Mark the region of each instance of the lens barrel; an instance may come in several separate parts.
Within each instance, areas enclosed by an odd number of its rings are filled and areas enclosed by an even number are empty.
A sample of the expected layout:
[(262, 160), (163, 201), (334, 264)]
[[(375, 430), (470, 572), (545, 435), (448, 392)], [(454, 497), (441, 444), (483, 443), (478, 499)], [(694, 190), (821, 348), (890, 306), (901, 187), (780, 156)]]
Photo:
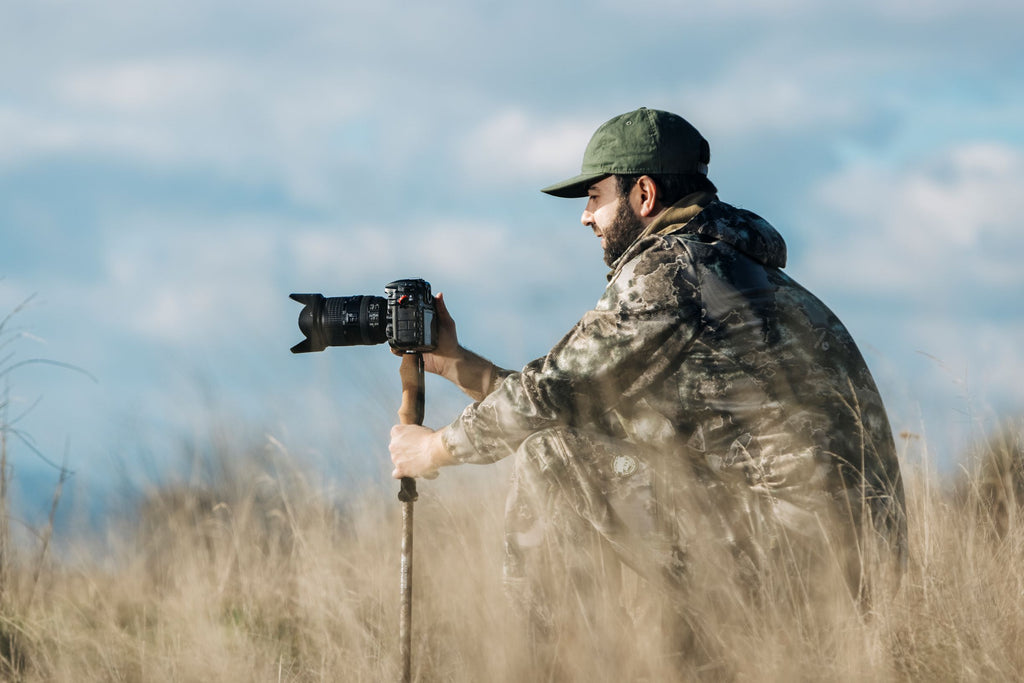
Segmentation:
[(385, 298), (377, 296), (360, 295), (356, 296), (325, 298), (322, 324), (328, 346), (372, 345), (386, 342), (387, 302)]
[(371, 345), (387, 342), (387, 300), (382, 297), (364, 295), (326, 298), (319, 294), (291, 294), (292, 299), (304, 304), (298, 320), (299, 329), (307, 338), (291, 349), (293, 353), (322, 351), (328, 346)]

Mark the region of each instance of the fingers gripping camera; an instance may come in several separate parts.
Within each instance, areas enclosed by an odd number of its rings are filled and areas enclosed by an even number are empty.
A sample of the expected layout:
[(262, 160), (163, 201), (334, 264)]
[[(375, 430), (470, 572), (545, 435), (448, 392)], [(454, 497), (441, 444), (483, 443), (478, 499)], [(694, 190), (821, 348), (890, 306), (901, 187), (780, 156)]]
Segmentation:
[(340, 297), (325, 297), (320, 294), (291, 294), (292, 299), (305, 305), (298, 318), (299, 329), (307, 338), (291, 348), (292, 353), (319, 352), (330, 346), (370, 345), (388, 342), (393, 349), (409, 353), (433, 351), (437, 343), (437, 323), (434, 300), (429, 283), (421, 279), (402, 279), (389, 283), (385, 288), (386, 298), (368, 295)]

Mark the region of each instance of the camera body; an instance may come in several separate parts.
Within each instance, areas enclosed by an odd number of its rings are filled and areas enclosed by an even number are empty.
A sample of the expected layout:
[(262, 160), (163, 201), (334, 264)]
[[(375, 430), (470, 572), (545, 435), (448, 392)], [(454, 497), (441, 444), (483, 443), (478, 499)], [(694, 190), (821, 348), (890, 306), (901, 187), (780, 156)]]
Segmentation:
[(325, 297), (320, 294), (291, 294), (290, 298), (305, 305), (298, 318), (298, 326), (306, 338), (291, 348), (292, 353), (319, 352), (330, 346), (369, 345), (387, 342), (395, 350), (408, 353), (433, 351), (437, 343), (437, 322), (434, 298), (429, 283), (421, 279), (400, 279), (385, 286), (386, 297), (363, 295), (340, 297)]

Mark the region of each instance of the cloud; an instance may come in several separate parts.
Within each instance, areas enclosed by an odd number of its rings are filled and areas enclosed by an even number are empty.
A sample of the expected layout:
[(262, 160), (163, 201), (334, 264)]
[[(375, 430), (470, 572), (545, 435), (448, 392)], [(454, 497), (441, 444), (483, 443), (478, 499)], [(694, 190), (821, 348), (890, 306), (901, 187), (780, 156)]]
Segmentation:
[(179, 223), (137, 220), (132, 230), (117, 230), (116, 237), (105, 244), (105, 279), (87, 286), (82, 298), (90, 304), (89, 314), (95, 323), (102, 322), (105, 334), (139, 343), (154, 343), (172, 346), (188, 346), (214, 339), (232, 340), (237, 333), (259, 330), (273, 311), (282, 309), (282, 293), (275, 289), (273, 281), (278, 250), (276, 236), (258, 220), (203, 224), (193, 218)]
[(1024, 206), (1024, 149), (1009, 143), (978, 141), (951, 145), (895, 164), (862, 157), (821, 181), (801, 213), (800, 256), (788, 269), (827, 301), (837, 303), (844, 319), (862, 332), (858, 337), (882, 348), (889, 359), (888, 386), (907, 385), (890, 408), (905, 414), (910, 403), (925, 404), (926, 421), (938, 430), (946, 430), (952, 420), (960, 432), (974, 428), (969, 417), (973, 413), (1024, 410), (1024, 363), (1018, 347), (1024, 336), (1024, 307), (1018, 299), (1024, 288), (1024, 269), (1019, 268), (1019, 255), (1024, 252), (1024, 236), (1017, 225)]
[(894, 168), (867, 159), (856, 162), (823, 181), (815, 191), (816, 215), (824, 224), (804, 227), (808, 250), (803, 259), (814, 277), (850, 291), (894, 292), (908, 300), (925, 301), (941, 296), (956, 298), (965, 290), (978, 288), (990, 292), (1024, 291), (1024, 270), (1017, 264), (1017, 255), (1024, 252), (1024, 236), (1019, 229), (1019, 217), (1024, 211), (1024, 194), (1018, 190), (1024, 183), (1024, 149), (1002, 143), (976, 142), (959, 144), (911, 161), (906, 167)]
[(66, 103), (75, 107), (105, 110), (115, 113), (140, 114), (179, 112), (214, 106), (220, 108), (238, 88), (242, 72), (228, 68), (225, 64), (197, 58), (144, 59), (110, 64), (88, 65), (67, 74), (56, 83), (57, 96)]
[[(919, 348), (990, 383), (1002, 397), (1024, 384), (1013, 340), (1021, 338), (1020, 310), (1006, 303), (1023, 291), (1015, 217), (1021, 215), (1021, 99), (1008, 65), (1020, 62), (1019, 31), (1024, 5), (1002, 0), (919, 0), (830, 5), (803, 0), (723, 0), (699, 11), (673, 0), (598, 3), (585, 11), (535, 0), (499, 5), (462, 0), (411, 7), (396, 0), (368, 3), (326, 0), (250, 4), (243, 12), (223, 1), (142, 4), (116, 0), (60, 5), (44, 0), (9, 8), (1, 31), (0, 169), (11, 188), (4, 212), (17, 280), (0, 281), (0, 300), (10, 307), (35, 290), (49, 302), (24, 323), (62, 347), (54, 353), (104, 376), (104, 402), (151, 403), (153, 412), (190, 403), (166, 377), (193, 363), (218, 367), (232, 400), (249, 392), (262, 371), (287, 384), (298, 306), (287, 299), (289, 291), (322, 291), (327, 295), (381, 294), (386, 277), (423, 276), (449, 295), (463, 333), (479, 351), (526, 359), (544, 351), (600, 294), (604, 270), (596, 242), (575, 224), (579, 205), (532, 203), (520, 193), (574, 173), (589, 137), (602, 120), (641, 104), (680, 111), (711, 139), (717, 181), (787, 228), (798, 278), (884, 331), (873, 340), (885, 355)], [(74, 419), (93, 400), (57, 387)], [(324, 372), (324, 395), (348, 392)]]
[(573, 120), (551, 120), (533, 116), (522, 109), (516, 108), (498, 111), (471, 130), (459, 146), (457, 155), (468, 178), (473, 182), (484, 184), (498, 184), (523, 180), (534, 180), (547, 177), (552, 182), (571, 175), (579, 167), (585, 147), (596, 126), (592, 124)]
[[(870, 0), (846, 6), (826, 5), (814, 0), (723, 0), (702, 8), (700, 19), (704, 21), (730, 23), (754, 17), (760, 21), (767, 20), (781, 24), (791, 25), (811, 18), (819, 20), (824, 17), (845, 16), (868, 17), (878, 20), (903, 20), (918, 24), (985, 13), (1020, 15), (1020, 5), (1012, 0), (979, 0), (972, 2), (961, 0), (905, 0), (899, 3), (893, 3), (886, 0)], [(630, 5), (634, 11), (641, 8), (655, 10), (662, 16), (693, 18), (692, 8), (670, 0), (638, 0)], [(608, 7), (622, 6), (609, 0)]]
[(11, 166), (21, 163), (34, 156), (59, 153), (81, 144), (82, 136), (79, 127), (46, 117), (32, 115), (18, 108), (0, 105), (0, 165)]
[[(365, 115), (378, 99), (384, 77), (356, 67), (335, 72), (314, 68), (292, 73), (282, 64), (255, 65), (242, 59), (209, 56), (198, 50), (191, 54), (105, 59), (56, 65), (42, 74), (34, 90), (0, 105), (0, 165), (13, 169), (23, 164), (80, 158), (117, 161), (145, 172), (204, 172), (248, 183), (273, 184), (300, 201), (329, 203), (339, 170), (367, 161), (368, 152), (352, 136), (340, 137), (338, 131), (357, 130), (370, 139), (378, 132), (366, 123)], [(417, 150), (395, 146), (390, 158)]]
[[(110, 227), (110, 238), (102, 245), (104, 278), (97, 282), (48, 283), (48, 291), (74, 292), (82, 303), (79, 314), (110, 337), (185, 349), (230, 342), (238, 336), (260, 334), (271, 320), (292, 320), (286, 295), (292, 291), (320, 291), (327, 296), (382, 295), (386, 277), (426, 277), (440, 290), (460, 289), (478, 296), (480, 315), (498, 314), (485, 301), (514, 300), (520, 288), (513, 287), (526, 263), (536, 270), (531, 285), (559, 284), (569, 276), (558, 253), (539, 250), (533, 242), (519, 239), (505, 226), (449, 216), (426, 220), (411, 229), (407, 225), (365, 224), (344, 229), (329, 225), (284, 223), (252, 216), (234, 216), (221, 219), (183, 214), (176, 218), (122, 217), (133, 228)], [(2, 302), (24, 288), (7, 288)]]
[(1020, 340), (1024, 338), (1024, 320), (974, 319), (967, 321), (953, 317), (924, 313), (912, 317), (904, 323), (906, 347), (924, 355), (931, 368), (916, 376), (917, 399), (924, 401), (943, 401), (959, 412), (980, 414), (989, 412), (1024, 411), (1024, 357), (1020, 352)]
[(749, 60), (717, 78), (708, 87), (700, 89), (700, 97), (694, 99), (692, 108), (693, 121), (706, 121), (715, 134), (715, 139), (759, 136), (802, 131), (806, 134), (809, 128), (843, 128), (863, 122), (866, 116), (865, 103), (848, 90), (834, 90), (830, 97), (821, 97), (821, 88), (832, 76), (817, 67), (795, 64), (792, 69), (765, 72), (762, 59)]
[(436, 279), (449, 285), (476, 283), (481, 290), (506, 286), (515, 279), (523, 263), (528, 262), (536, 268), (535, 275), (543, 280), (552, 273), (553, 257), (516, 236), (509, 227), (481, 220), (475, 221), (454, 215), (420, 221), (412, 231), (405, 225), (366, 225), (343, 229), (328, 227), (311, 227), (297, 230), (289, 241), (291, 269), (309, 282), (369, 282), (383, 272), (407, 273), (411, 276), (428, 271)]

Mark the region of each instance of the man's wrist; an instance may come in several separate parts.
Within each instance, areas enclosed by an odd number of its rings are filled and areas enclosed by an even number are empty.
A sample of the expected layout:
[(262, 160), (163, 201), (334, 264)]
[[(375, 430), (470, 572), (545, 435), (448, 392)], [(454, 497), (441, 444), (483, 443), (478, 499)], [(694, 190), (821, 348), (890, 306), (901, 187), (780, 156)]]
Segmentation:
[(447, 426), (437, 431), (432, 435), (431, 454), (431, 462), (434, 469), (450, 465), (456, 464), (456, 461), (449, 450), (447, 446), (445, 437), (449, 428)]
[(467, 354), (467, 350), (460, 345), (454, 354), (446, 359), (445, 367), (443, 374), (444, 378), (458, 386), (459, 370), (460, 365), (462, 365)]
[(478, 401), (489, 395), (493, 390), (496, 381), (503, 374), (499, 367), (487, 359), (461, 346), (458, 360), (452, 366), (452, 381), (469, 396)]

